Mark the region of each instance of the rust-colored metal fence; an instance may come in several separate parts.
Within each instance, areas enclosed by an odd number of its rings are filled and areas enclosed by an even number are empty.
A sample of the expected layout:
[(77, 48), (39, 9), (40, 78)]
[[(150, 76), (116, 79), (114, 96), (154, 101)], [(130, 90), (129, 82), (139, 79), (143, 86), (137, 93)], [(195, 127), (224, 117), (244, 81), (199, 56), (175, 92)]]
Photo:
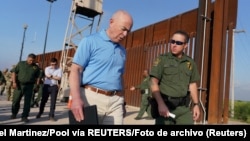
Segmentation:
[[(190, 37), (189, 47), (184, 52), (194, 59), (198, 66), (201, 75), (201, 79), (198, 85), (199, 96), (201, 104), (202, 115), (199, 122), (211, 124), (219, 123), (219, 124), (228, 122), (229, 103), (230, 77), (233, 30), (236, 26), (237, 8), (238, 0), (200, 0), (198, 8), (175, 16), (137, 30), (130, 33), (122, 43), (126, 47), (127, 53), (126, 72), (124, 77), (125, 79), (125, 99), (128, 105), (140, 107), (140, 103), (141, 97), (139, 92), (130, 91), (129, 87), (133, 85), (139, 84), (142, 78), (142, 72), (145, 68), (150, 69), (153, 61), (158, 55), (169, 51), (169, 46), (168, 42), (171, 34), (177, 30), (181, 29), (186, 31), (189, 33)], [(50, 57), (61, 58), (62, 51), (61, 51), (46, 53), (45, 56), (45, 66), (48, 65)], [(69, 56), (73, 56), (75, 50), (73, 49), (69, 51)], [(38, 57), (38, 61), (43, 59), (41, 53)]]

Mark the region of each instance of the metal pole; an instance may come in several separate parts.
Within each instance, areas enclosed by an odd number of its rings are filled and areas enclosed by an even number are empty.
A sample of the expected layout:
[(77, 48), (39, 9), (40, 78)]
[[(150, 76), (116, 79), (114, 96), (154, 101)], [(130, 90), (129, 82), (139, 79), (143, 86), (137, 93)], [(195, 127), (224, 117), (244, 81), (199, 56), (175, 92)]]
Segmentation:
[(235, 33), (241, 33), (246, 31), (242, 30), (235, 30), (234, 28), (233, 33), (233, 40), (232, 55), (231, 74), (231, 118), (234, 118), (234, 103), (235, 99), (234, 92), (234, 86), (235, 88), (234, 83), (234, 68), (235, 58), (234, 54), (235, 44), (235, 38), (234, 40), (235, 36)]
[(50, 2), (49, 14), (48, 19), (46, 31), (45, 39), (43, 51), (42, 64), (41, 68), (43, 69), (44, 68), (45, 54), (46, 47), (47, 41), (48, 32), (50, 20), (51, 11), (52, 3), (57, 0), (48, 0), (46, 1)]
[(27, 31), (28, 25), (26, 24), (24, 24), (23, 29), (24, 27), (23, 38), (21, 49), (19, 61), (21, 61), (22, 57), (23, 50), (24, 46), (25, 37), (26, 29)]

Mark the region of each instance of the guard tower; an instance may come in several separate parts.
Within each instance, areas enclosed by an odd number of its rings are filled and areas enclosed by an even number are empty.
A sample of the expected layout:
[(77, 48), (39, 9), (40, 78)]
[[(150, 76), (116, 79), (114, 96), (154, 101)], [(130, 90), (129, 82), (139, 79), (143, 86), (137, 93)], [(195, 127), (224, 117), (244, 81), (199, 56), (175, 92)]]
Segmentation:
[[(69, 16), (68, 22), (64, 39), (62, 51), (61, 55), (60, 66), (62, 68), (63, 72), (63, 76), (61, 80), (59, 92), (59, 97), (61, 101), (62, 102), (66, 102), (69, 96), (69, 85), (68, 78), (70, 71), (70, 67), (72, 62), (72, 58), (74, 54), (78, 44), (82, 38), (86, 35), (87, 35), (91, 34), (93, 30), (98, 31), (101, 19), (103, 13), (102, 8), (102, 4), (103, 0), (72, 0), (72, 3)], [(97, 23), (95, 22), (97, 19)]]

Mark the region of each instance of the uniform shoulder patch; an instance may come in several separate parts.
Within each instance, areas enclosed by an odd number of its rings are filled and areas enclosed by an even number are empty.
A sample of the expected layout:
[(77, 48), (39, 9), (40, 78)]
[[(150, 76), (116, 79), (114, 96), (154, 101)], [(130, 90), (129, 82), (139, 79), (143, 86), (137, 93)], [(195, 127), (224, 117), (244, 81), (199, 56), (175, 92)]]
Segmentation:
[(38, 68), (35, 64), (33, 67), (34, 70), (38, 69)]
[(153, 62), (153, 66), (157, 66), (159, 64), (160, 60), (159, 56), (158, 58), (155, 58), (157, 59)]

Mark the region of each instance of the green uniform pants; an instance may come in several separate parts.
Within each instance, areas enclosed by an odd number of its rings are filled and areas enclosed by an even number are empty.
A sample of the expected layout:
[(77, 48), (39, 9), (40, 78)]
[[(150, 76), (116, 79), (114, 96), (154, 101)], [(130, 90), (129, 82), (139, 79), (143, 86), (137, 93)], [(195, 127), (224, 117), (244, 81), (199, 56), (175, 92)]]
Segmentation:
[(171, 111), (169, 111), (177, 116), (174, 119), (170, 117), (166, 118), (165, 118), (161, 116), (157, 118), (156, 117), (155, 124), (158, 125), (176, 125), (174, 124), (183, 125), (190, 125), (194, 124), (193, 117), (192, 119), (192, 114), (189, 107), (183, 106), (178, 106), (175, 110)]
[(137, 116), (139, 118), (141, 118), (146, 111), (148, 115), (148, 117), (152, 118), (151, 117), (151, 112), (150, 108), (151, 108), (149, 103), (148, 100), (148, 94), (142, 94), (141, 99), (140, 109)]
[(20, 108), (20, 103), (23, 96), (24, 96), (24, 103), (22, 117), (28, 117), (29, 115), (30, 109), (30, 105), (33, 92), (34, 84), (26, 84), (24, 85), (20, 85), (15, 89), (13, 98), (12, 107), (12, 113), (13, 115), (17, 115), (18, 112)]
[[(34, 93), (33, 91), (33, 93), (31, 101), (31, 106), (33, 106), (35, 104), (39, 104), (40, 100), (41, 102), (42, 94), (43, 84), (39, 84), (39, 87), (38, 92)], [(37, 96), (34, 95), (38, 94), (37, 95)], [(34, 87), (36, 87), (35, 85)]]

